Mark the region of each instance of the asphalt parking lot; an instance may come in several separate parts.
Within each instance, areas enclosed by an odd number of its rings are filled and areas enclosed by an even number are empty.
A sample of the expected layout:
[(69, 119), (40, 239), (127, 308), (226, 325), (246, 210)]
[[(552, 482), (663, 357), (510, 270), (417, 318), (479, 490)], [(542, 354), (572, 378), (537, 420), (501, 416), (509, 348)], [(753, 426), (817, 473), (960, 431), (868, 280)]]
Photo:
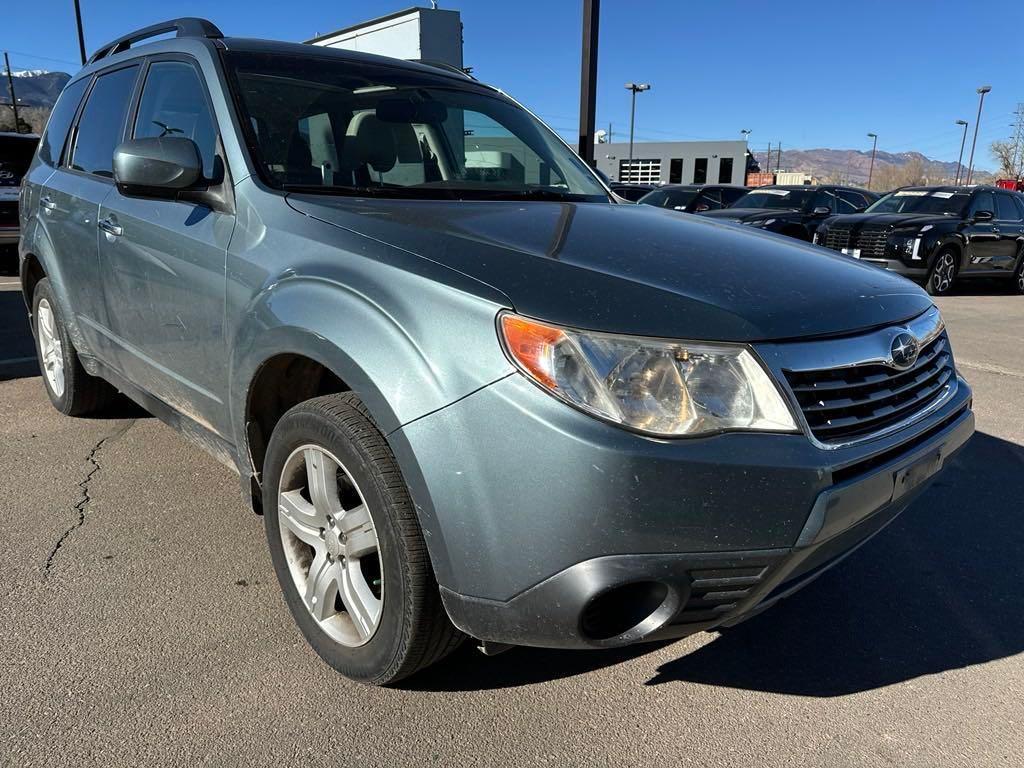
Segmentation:
[(522, 648), (487, 659), (468, 646), (397, 691), (361, 687), (334, 674), (304, 643), (277, 592), (258, 519), (243, 506), (235, 476), (154, 419), (127, 407), (95, 419), (63, 419), (51, 408), (29, 358), (32, 353), (16, 278), (0, 276), (0, 361), (0, 399), (0, 567), (3, 573), (0, 606), (0, 765), (257, 765), (311, 760), (320, 765), (499, 765), (1018, 766), (1024, 763), (1024, 525), (1024, 343), (1024, 300), (988, 286), (940, 301), (962, 370), (975, 387), (978, 433), (942, 480), (875, 540), (798, 595), (729, 632), (611, 652), (557, 652)]

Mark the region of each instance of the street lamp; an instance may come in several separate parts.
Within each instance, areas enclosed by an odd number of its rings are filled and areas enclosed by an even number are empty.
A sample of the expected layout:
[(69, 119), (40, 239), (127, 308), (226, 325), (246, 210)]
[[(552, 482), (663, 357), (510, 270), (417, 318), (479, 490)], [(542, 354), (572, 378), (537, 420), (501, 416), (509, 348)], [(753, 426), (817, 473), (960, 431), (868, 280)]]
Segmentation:
[(741, 132), (742, 140), (747, 141), (749, 136), (749, 135), (752, 131), (748, 129), (741, 129), (740, 134)]
[(973, 160), (976, 144), (985, 94), (991, 91), (991, 85), (985, 85), (977, 89), (979, 96), (979, 107), (972, 142), (967, 179), (966, 184), (970, 186), (973, 175)]
[(877, 144), (877, 134), (868, 132), (866, 136), (873, 139), (873, 145), (871, 159), (869, 167), (869, 176), (867, 184), (868, 189), (870, 190), (873, 173), (873, 166), (875, 159)]
[(628, 172), (628, 179), (633, 180), (633, 153), (634, 131), (636, 93), (646, 91), (651, 88), (650, 84), (645, 83), (641, 84), (631, 83), (626, 83), (625, 88), (631, 91), (632, 97), (631, 111), (630, 130)]
[(965, 144), (967, 128), (968, 128), (969, 122), (958, 118), (954, 123), (963, 127), (962, 140), (958, 160), (955, 185), (959, 185), (962, 171), (962, 158)]

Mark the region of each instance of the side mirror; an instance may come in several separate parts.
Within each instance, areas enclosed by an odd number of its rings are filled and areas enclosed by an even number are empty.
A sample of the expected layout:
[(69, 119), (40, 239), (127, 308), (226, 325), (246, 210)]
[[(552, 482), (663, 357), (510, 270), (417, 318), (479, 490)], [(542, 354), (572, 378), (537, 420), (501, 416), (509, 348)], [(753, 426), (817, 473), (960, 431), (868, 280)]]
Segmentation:
[(702, 203), (696, 206), (695, 212), (699, 213), (704, 212), (710, 210), (710, 206)]
[(866, 211), (868, 207), (864, 206), (860, 206), (860, 207), (855, 208), (855, 213), (862, 213)]
[(985, 222), (990, 221), (994, 219), (994, 212), (987, 210), (977, 210), (973, 215), (973, 220), (977, 222)]
[(825, 206), (818, 206), (813, 209), (813, 215), (819, 216), (826, 215), (831, 215), (832, 212), (830, 208)]
[(121, 143), (115, 150), (113, 160), (114, 178), (120, 192), (128, 196), (175, 198), (179, 192), (192, 187), (202, 179), (202, 161), (197, 145), (190, 139), (182, 137), (152, 137), (131, 140)]

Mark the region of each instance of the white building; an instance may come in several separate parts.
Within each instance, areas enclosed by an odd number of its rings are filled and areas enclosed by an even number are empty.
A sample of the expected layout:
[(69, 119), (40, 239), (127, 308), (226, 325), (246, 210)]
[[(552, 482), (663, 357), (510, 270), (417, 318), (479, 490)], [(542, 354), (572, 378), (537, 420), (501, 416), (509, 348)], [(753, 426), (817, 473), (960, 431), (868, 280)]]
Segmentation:
[(614, 181), (641, 183), (673, 183), (690, 184), (716, 183), (744, 185), (746, 177), (747, 142), (723, 141), (634, 142), (632, 174), (629, 168), (629, 142), (608, 143), (595, 146), (595, 157), (598, 168)]

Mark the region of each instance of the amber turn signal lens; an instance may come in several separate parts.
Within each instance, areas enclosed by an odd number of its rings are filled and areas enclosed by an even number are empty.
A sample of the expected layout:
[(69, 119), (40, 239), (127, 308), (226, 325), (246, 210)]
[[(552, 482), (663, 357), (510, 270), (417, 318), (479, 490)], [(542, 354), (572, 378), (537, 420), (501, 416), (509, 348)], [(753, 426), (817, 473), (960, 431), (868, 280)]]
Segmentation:
[(540, 382), (551, 389), (557, 389), (553, 368), (554, 350), (555, 345), (566, 338), (563, 331), (526, 318), (512, 315), (502, 315), (501, 320), (502, 332), (509, 352), (516, 362), (526, 370)]

